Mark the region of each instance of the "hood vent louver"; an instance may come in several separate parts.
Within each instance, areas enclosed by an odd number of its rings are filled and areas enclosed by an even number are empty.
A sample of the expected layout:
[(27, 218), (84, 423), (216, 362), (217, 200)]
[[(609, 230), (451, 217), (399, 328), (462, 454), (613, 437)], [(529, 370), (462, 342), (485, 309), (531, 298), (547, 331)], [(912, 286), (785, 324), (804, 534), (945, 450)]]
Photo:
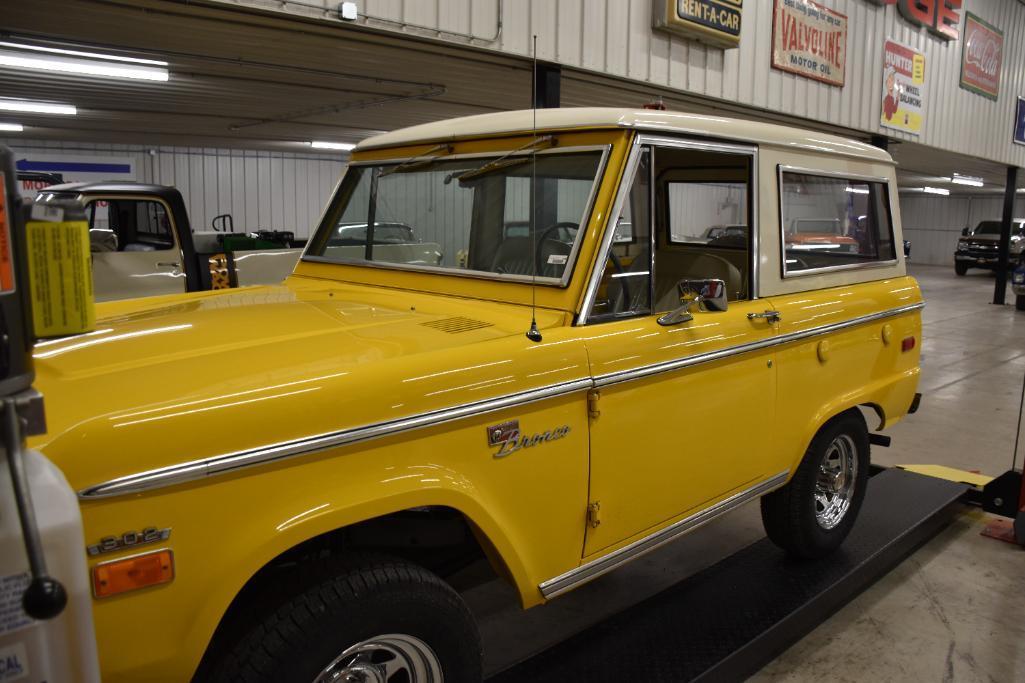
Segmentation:
[(428, 327), (451, 334), (456, 334), (492, 326), (492, 323), (472, 319), (464, 317), (452, 317), (420, 323), (423, 326)]

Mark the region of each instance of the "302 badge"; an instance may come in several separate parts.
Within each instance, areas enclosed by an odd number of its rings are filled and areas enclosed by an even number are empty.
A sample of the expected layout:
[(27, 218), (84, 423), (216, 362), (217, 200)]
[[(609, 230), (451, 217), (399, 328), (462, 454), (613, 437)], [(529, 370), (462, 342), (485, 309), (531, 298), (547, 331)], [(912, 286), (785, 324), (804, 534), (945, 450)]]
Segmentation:
[(101, 538), (98, 543), (86, 546), (88, 555), (93, 556), (162, 541), (169, 539), (171, 532), (170, 528), (159, 529), (155, 527), (148, 527), (140, 531), (127, 531), (118, 536), (109, 536)]

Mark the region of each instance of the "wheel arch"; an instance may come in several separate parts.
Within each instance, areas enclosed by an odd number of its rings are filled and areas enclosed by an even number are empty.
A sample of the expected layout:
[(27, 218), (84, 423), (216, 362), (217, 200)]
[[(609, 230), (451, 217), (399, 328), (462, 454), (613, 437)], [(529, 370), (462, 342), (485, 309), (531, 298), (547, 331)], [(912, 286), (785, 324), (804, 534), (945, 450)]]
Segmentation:
[[(508, 557), (475, 519), (464, 511), (448, 504), (407, 507), (308, 536), (271, 556), (248, 574), (220, 615), (197, 664), (195, 679), (201, 680), (205, 671), (209, 671), (219, 654), (241, 637), (253, 616), (271, 610), (291, 594), (280, 590), (282, 576), (292, 570), (301, 571), (305, 564), (328, 558), (335, 560), (346, 554), (360, 555), (368, 552), (405, 559), (432, 571), (448, 582), (464, 566), (463, 562), (485, 558), (493, 576), (501, 578), (522, 589), (517, 580), (516, 559)], [(384, 540), (376, 542), (370, 539), (373, 534)]]

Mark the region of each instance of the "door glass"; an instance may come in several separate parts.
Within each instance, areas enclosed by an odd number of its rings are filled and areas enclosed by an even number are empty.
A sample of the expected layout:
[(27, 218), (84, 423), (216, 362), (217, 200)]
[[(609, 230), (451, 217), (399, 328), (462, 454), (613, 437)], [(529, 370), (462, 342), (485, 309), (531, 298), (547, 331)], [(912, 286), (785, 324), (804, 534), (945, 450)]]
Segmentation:
[(718, 279), (724, 281), (728, 301), (732, 302), (749, 299), (751, 236), (750, 206), (751, 158), (745, 154), (668, 147), (656, 149), (654, 165), (655, 191), (657, 209), (655, 218), (656, 246), (655, 256), (654, 311), (660, 313), (675, 309), (681, 304), (677, 284), (682, 280)]
[(86, 206), (89, 224), (91, 252), (138, 252), (165, 251), (175, 248), (175, 241), (170, 219), (163, 204), (159, 202), (123, 199), (93, 200)]
[(598, 289), (594, 305), (589, 320), (596, 322), (651, 313), (651, 182), (650, 149), (643, 148), (636, 172), (619, 214), (611, 227), (614, 231), (612, 242)]

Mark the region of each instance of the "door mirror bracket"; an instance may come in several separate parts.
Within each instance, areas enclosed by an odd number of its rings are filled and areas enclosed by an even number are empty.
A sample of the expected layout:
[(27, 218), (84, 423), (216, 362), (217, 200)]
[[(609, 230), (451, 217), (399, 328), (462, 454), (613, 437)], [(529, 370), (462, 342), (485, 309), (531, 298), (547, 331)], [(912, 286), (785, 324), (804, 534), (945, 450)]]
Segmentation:
[(725, 283), (720, 279), (685, 279), (678, 282), (677, 287), (681, 301), (681, 306), (659, 317), (656, 322), (663, 326), (671, 326), (692, 320), (693, 316), (690, 311), (696, 304), (703, 310), (709, 312), (724, 312), (728, 308)]

